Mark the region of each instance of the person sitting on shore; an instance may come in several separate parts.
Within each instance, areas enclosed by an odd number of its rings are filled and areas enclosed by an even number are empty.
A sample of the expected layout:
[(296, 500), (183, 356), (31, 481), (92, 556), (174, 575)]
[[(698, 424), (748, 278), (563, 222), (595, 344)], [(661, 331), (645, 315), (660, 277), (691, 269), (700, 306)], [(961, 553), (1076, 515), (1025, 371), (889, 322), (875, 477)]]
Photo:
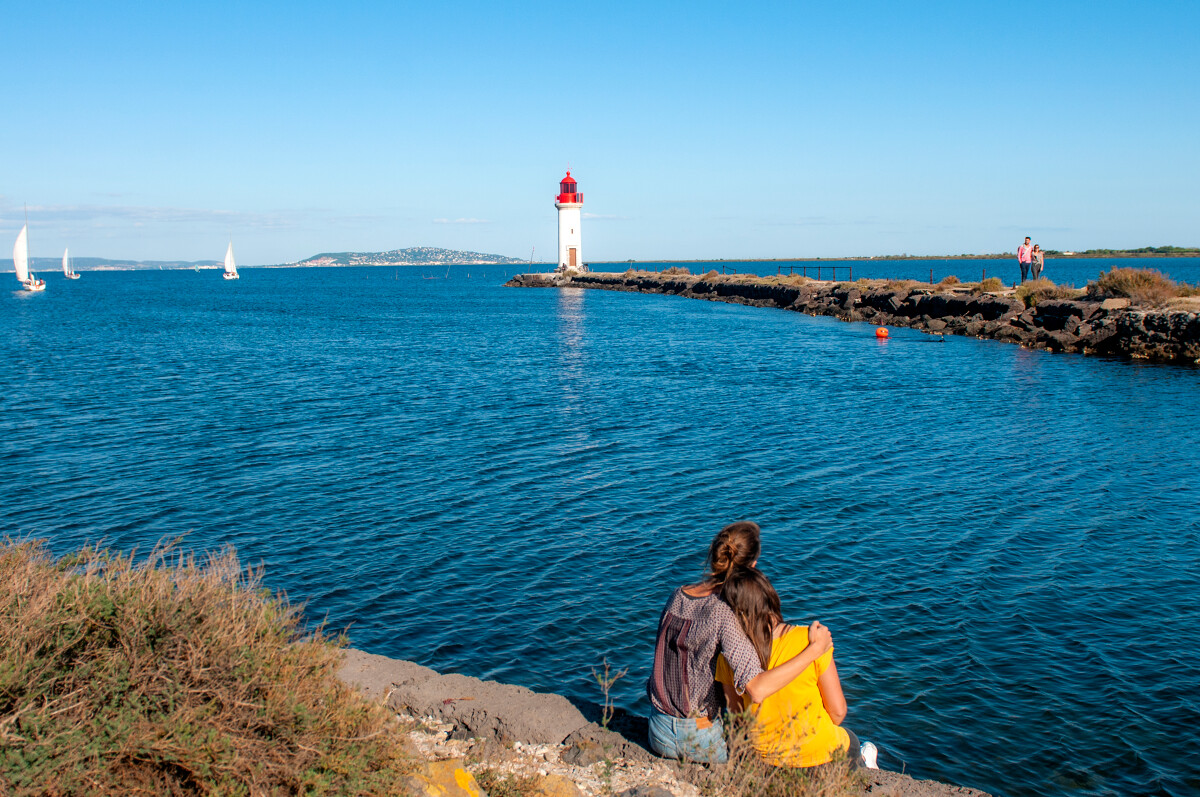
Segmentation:
[[(857, 735), (841, 726), (847, 712), (847, 705), (830, 648), (782, 689), (763, 699), (749, 694), (752, 704), (747, 708), (754, 717), (752, 743), (761, 757), (774, 766), (804, 768), (824, 765), (844, 755), (852, 768), (862, 767), (876, 768), (877, 748), (870, 742), (860, 745)], [(755, 568), (738, 568), (727, 576), (722, 593), (754, 645), (762, 667), (766, 668), (793, 657), (810, 646), (809, 629), (784, 623), (778, 594), (765, 574)], [(720, 657), (715, 675), (724, 689), (730, 713), (744, 710), (745, 692), (736, 687), (736, 680), (728, 661)]]
[(788, 685), (833, 646), (828, 629), (816, 621), (806, 631), (807, 644), (796, 649), (795, 654), (768, 670), (758, 653), (721, 594), (727, 577), (736, 568), (751, 568), (757, 561), (761, 547), (759, 526), (745, 520), (728, 525), (719, 532), (710, 545), (707, 576), (702, 582), (676, 588), (660, 616), (652, 672), (647, 684), (647, 694), (650, 701), (649, 739), (652, 749), (663, 757), (717, 763), (729, 759), (721, 722), (722, 694), (714, 678), (719, 653), (728, 661), (731, 681), (754, 701), (761, 701)]

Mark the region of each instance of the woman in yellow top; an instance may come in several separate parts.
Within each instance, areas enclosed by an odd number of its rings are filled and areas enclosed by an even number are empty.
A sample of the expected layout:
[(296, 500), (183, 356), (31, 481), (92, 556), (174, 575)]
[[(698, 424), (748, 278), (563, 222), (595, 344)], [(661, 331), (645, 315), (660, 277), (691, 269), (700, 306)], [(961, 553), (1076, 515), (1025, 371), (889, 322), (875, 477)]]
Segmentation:
[[(861, 766), (876, 768), (877, 749), (869, 741), (861, 746), (856, 735), (840, 726), (848, 711), (831, 648), (781, 690), (749, 706), (756, 717), (753, 738), (754, 747), (767, 762), (777, 766), (812, 767), (827, 763), (844, 752), (852, 767)], [(808, 645), (808, 628), (784, 624), (778, 594), (766, 576), (755, 568), (740, 568), (725, 581), (723, 596), (755, 647), (764, 668), (769, 668), (794, 656)], [(735, 712), (743, 709), (743, 696), (736, 691), (731, 670), (722, 658), (718, 662), (716, 677), (724, 689), (729, 710)]]

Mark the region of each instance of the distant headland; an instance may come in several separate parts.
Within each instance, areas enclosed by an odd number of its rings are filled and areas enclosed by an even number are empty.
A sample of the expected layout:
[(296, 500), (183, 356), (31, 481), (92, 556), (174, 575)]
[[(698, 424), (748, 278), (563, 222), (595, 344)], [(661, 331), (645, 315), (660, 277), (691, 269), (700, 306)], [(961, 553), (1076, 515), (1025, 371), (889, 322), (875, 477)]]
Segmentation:
[[(273, 264), (258, 264), (251, 267), (328, 267), (351, 266), (431, 266), (529, 263), (527, 260), (500, 255), (431, 247), (412, 247), (382, 252), (353, 252), (321, 253), (297, 262)], [(77, 271), (171, 270), (220, 269), (224, 263), (216, 260), (184, 261), (140, 261), (85, 257), (76, 257), (71, 260)], [(56, 271), (60, 268), (61, 258), (53, 257), (30, 258), (31, 271), (40, 272)], [(13, 271), (13, 264), (11, 258), (0, 261), (0, 271)]]
[(322, 253), (289, 265), (301, 267), (361, 266), (401, 266), (503, 264), (527, 263), (526, 260), (499, 255), (430, 247), (413, 247), (382, 252), (356, 252)]

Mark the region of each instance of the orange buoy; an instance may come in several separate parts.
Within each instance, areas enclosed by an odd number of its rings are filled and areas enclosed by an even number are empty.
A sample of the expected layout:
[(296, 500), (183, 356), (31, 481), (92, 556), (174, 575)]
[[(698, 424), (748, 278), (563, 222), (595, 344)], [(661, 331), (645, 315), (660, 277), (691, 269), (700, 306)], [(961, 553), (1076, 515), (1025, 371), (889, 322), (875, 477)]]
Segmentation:
[(888, 338), (889, 332), (886, 327), (879, 327), (875, 330), (875, 334), (877, 338), (882, 339)]

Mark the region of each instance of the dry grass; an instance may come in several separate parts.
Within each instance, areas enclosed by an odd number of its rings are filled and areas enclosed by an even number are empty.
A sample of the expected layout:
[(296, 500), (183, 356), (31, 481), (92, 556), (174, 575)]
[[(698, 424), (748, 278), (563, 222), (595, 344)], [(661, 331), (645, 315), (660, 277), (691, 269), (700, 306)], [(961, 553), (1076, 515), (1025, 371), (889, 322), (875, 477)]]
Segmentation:
[(1083, 291), (1066, 286), (1060, 286), (1045, 278), (1040, 278), (1036, 280), (1030, 280), (1018, 286), (1015, 293), (1016, 297), (1020, 299), (1027, 308), (1036, 307), (1039, 302), (1051, 299), (1074, 299), (1082, 295)]
[(1004, 289), (1004, 284), (998, 277), (990, 277), (976, 284), (970, 291), (974, 294), (979, 294), (987, 292), (996, 292)]
[(518, 775), (511, 773), (502, 773), (490, 767), (477, 772), (474, 776), (479, 786), (487, 793), (488, 797), (534, 797), (542, 793), (542, 779), (534, 775)]
[(863, 775), (850, 769), (849, 763), (842, 757), (822, 766), (800, 769), (774, 766), (764, 761), (754, 746), (753, 737), (755, 732), (753, 715), (745, 713), (725, 716), (726, 739), (729, 751), (729, 764), (722, 766), (714, 766), (695, 770), (690, 778), (706, 797), (831, 797), (861, 793), (864, 783)]
[(1173, 299), (1200, 295), (1200, 287), (1175, 282), (1157, 270), (1114, 267), (1106, 272), (1102, 272), (1096, 281), (1089, 283), (1086, 290), (1090, 295), (1101, 297), (1128, 297), (1133, 305), (1148, 307), (1157, 307), (1165, 305)]
[(242, 570), (232, 550), (210, 558), (202, 567), (192, 557), (161, 548), (139, 565), (131, 557), (90, 548), (65, 559), (54, 559), (40, 543), (4, 541), (0, 551), (0, 764), (0, 794), (394, 794), (411, 765), (398, 736), (388, 730), (389, 712), (364, 700), (335, 678), (341, 652), (320, 630), (306, 631), (297, 608), (260, 587), (260, 572)]
[(942, 287), (947, 287), (960, 284), (960, 280), (954, 275), (948, 275), (937, 284)]
[(661, 271), (660, 274), (664, 276), (683, 276), (690, 275), (691, 273), (689, 268), (680, 266), (672, 266)]
[(720, 276), (716, 270), (710, 270), (700, 277), (701, 279), (707, 281), (713, 281), (719, 279)]
[(914, 280), (887, 280), (883, 285), (888, 291), (897, 292), (908, 292), (918, 286), (924, 284)]

